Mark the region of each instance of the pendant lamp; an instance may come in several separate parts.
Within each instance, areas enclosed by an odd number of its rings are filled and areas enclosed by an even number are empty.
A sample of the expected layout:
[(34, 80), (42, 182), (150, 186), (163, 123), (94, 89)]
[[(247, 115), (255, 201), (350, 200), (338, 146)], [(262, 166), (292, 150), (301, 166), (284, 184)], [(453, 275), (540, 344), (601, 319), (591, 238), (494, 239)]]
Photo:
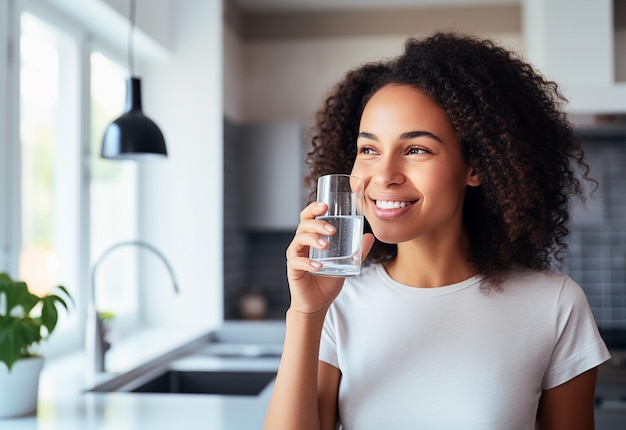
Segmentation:
[(134, 76), (133, 35), (135, 24), (135, 0), (130, 0), (130, 14), (129, 18), (130, 24), (128, 42), (128, 50), (130, 74), (126, 86), (126, 106), (125, 113), (110, 124), (105, 131), (101, 149), (101, 157), (107, 159), (125, 159), (138, 160), (153, 157), (167, 157), (167, 151), (163, 134), (155, 123), (143, 113), (141, 97), (141, 82), (139, 78)]

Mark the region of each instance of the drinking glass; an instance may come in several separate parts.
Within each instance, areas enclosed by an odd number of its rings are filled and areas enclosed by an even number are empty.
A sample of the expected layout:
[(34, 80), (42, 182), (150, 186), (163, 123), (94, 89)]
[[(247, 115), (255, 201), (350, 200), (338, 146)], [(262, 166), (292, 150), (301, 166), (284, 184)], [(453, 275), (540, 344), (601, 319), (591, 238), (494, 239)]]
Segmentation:
[(316, 275), (342, 277), (353, 276), (360, 274), (361, 263), (363, 226), (364, 222), (363, 211), (363, 203), (364, 187), (362, 179), (345, 174), (331, 174), (318, 177), (317, 190), (317, 201), (327, 203), (328, 211), (316, 219), (322, 219), (336, 227), (336, 234), (322, 237), (330, 243), (326, 249), (320, 250), (310, 247), (310, 258), (323, 264), (322, 268), (312, 274)]

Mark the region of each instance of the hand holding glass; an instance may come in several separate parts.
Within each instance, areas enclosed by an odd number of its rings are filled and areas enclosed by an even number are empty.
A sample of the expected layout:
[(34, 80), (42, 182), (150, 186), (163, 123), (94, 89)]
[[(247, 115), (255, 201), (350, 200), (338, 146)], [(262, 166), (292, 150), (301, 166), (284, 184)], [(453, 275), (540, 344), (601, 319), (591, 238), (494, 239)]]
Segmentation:
[(353, 176), (342, 174), (332, 174), (318, 177), (317, 194), (317, 201), (326, 203), (329, 207), (326, 213), (317, 217), (333, 225), (336, 229), (336, 234), (321, 237), (329, 243), (326, 249), (320, 250), (310, 247), (310, 258), (323, 264), (322, 268), (312, 274), (316, 275), (342, 277), (359, 275), (361, 264), (363, 228), (364, 221), (363, 214), (363, 200), (364, 188), (362, 179)]

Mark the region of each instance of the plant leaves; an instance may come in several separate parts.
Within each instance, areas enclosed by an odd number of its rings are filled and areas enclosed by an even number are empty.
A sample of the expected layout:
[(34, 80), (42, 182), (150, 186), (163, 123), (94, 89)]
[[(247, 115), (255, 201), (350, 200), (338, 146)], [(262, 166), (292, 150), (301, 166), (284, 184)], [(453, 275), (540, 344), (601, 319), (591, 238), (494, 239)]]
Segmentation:
[(65, 302), (57, 296), (47, 296), (42, 299), (43, 305), (41, 315), (41, 319), (42, 323), (46, 328), (49, 334), (53, 331), (57, 323), (58, 319), (58, 312), (56, 306), (56, 302), (60, 302), (67, 308)]
[(6, 315), (10, 314), (18, 308), (21, 308), (23, 314), (26, 315), (30, 312), (39, 301), (39, 297), (34, 295), (29, 292), (26, 284), (22, 282), (15, 282), (10, 285), (4, 284), (3, 286), (2, 293), (4, 293), (6, 300)]
[(40, 342), (42, 340), (41, 329), (41, 322), (37, 319), (29, 318), (25, 318), (20, 320), (15, 320), (18, 322), (17, 327), (17, 331), (21, 337), (17, 340), (21, 340), (21, 352), (27, 352), (29, 347), (33, 344)]
[[(41, 298), (29, 292), (26, 283), (12, 280), (6, 273), (0, 273), (0, 361), (4, 362), (10, 370), (14, 363), (21, 357), (32, 356), (31, 347), (50, 335), (56, 327), (58, 320), (58, 307), (62, 307), (69, 311), (67, 301), (74, 303), (69, 291), (63, 286), (56, 286), (57, 294), (50, 294)], [(40, 309), (40, 315), (36, 317), (30, 315), (31, 311)], [(42, 335), (42, 327), (47, 329)], [(41, 303), (40, 307), (36, 306)]]
[[(74, 304), (73, 298), (72, 297), (68, 290), (63, 286), (60, 285), (56, 287), (63, 292), (65, 296), (69, 299), (72, 304)], [(67, 309), (67, 306), (66, 307)]]
[(10, 371), (14, 362), (22, 356), (28, 354), (28, 350), (31, 345), (37, 343), (41, 340), (40, 324), (31, 318), (14, 318), (10, 318), (8, 326), (4, 329), (0, 331), (0, 345), (3, 345), (0, 349), (0, 361), (5, 362)]
[(19, 340), (17, 339), (16, 332), (12, 330), (0, 330), (0, 345), (4, 346), (0, 350), (0, 361), (4, 362), (7, 366), (10, 371), (14, 362), (20, 358), (20, 354), (21, 350)]
[(43, 302), (48, 301), (55, 303), (59, 303), (67, 310), (69, 310), (68, 306), (65, 300), (64, 300), (60, 297), (56, 295), (48, 295), (50, 296), (43, 297), (42, 300)]

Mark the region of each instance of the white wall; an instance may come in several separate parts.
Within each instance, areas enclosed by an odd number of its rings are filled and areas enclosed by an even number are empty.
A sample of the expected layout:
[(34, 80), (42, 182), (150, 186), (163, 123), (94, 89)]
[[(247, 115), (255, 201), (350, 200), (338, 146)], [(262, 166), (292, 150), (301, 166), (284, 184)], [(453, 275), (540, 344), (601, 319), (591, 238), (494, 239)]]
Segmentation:
[(245, 101), (242, 105), (242, 116), (249, 121), (258, 121), (284, 119), (297, 119), (312, 120), (315, 111), (332, 85), (339, 81), (345, 72), (363, 63), (397, 55), (401, 52), (404, 36), (389, 36), (387, 37), (358, 37), (286, 40), (267, 42), (252, 42), (244, 45), (241, 89), (245, 95)]
[[(376, 61), (398, 55), (402, 52), (405, 39), (411, 35), (402, 35), (359, 37), (341, 37), (245, 42), (231, 34), (230, 43), (238, 46), (233, 51), (239, 54), (241, 80), (238, 87), (232, 82), (225, 88), (227, 101), (232, 94), (242, 100), (225, 113), (235, 119), (250, 121), (263, 121), (287, 119), (296, 119), (310, 121), (329, 90), (348, 70), (370, 61)], [(523, 51), (521, 35), (508, 33), (488, 35), (512, 49)], [(237, 88), (237, 93), (231, 92), (231, 88)], [(229, 28), (229, 34), (234, 32)], [(416, 33), (411, 36), (420, 36)]]
[[(136, 27), (139, 28), (148, 35), (153, 38), (156, 43), (168, 50), (172, 50), (172, 0), (136, 0)], [(130, 0), (100, 0), (116, 11), (123, 17), (129, 17), (130, 4)], [(175, 2), (178, 7), (188, 0), (178, 1)]]
[[(105, 41), (107, 45), (115, 47), (126, 52), (128, 43), (129, 25), (128, 21), (130, 4), (130, 0), (33, 0), (34, 5), (38, 2), (47, 2), (55, 9), (59, 9), (76, 21), (87, 26), (91, 32)], [(136, 60), (145, 59), (152, 60), (165, 57), (171, 46), (171, 12), (173, 0), (136, 0), (136, 29), (133, 34)]]
[(140, 235), (153, 243), (169, 256), (180, 283), (181, 294), (175, 297), (166, 277), (153, 276), (147, 281), (150, 286), (147, 315), (150, 321), (181, 325), (214, 326), (222, 322), (222, 224), (223, 131), (222, 74), (222, 5), (220, 0), (184, 0), (171, 8), (172, 32), (171, 57), (146, 65), (142, 74), (144, 111), (156, 122), (164, 133), (169, 155), (168, 159), (147, 164), (141, 170)]

